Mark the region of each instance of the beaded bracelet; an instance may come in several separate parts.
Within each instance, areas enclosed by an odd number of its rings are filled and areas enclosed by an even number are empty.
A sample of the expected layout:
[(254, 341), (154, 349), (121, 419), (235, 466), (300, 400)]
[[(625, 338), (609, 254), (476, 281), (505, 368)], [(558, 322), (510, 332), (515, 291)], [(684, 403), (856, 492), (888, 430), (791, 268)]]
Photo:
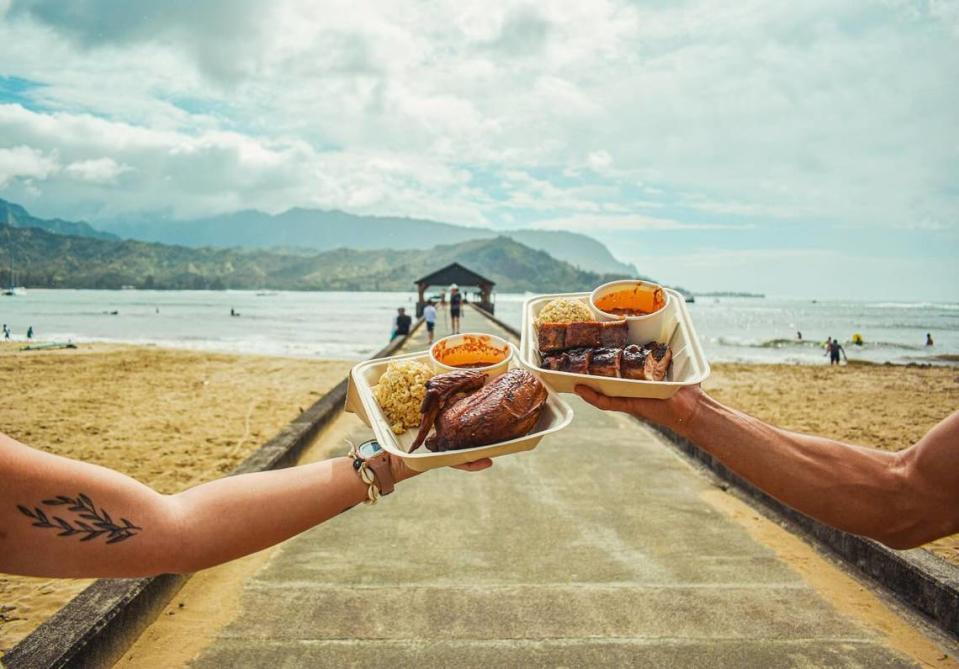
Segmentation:
[(373, 472), (366, 464), (364, 460), (360, 458), (356, 447), (351, 441), (350, 448), (348, 455), (353, 459), (353, 467), (359, 475), (362, 482), (368, 486), (367, 497), (364, 503), (372, 505), (376, 503), (380, 498), (381, 494)]

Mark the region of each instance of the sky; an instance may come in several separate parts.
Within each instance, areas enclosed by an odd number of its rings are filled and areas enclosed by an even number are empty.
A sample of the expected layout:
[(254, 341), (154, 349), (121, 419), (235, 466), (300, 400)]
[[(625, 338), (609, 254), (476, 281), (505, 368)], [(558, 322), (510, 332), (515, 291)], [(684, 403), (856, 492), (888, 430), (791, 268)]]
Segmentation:
[(0, 197), (22, 204), (37, 215), (92, 221), (149, 215), (189, 218), (253, 208), (275, 213), (297, 206), (416, 217), (484, 227), (576, 230), (594, 236), (645, 274), (695, 290), (740, 290), (799, 297), (959, 301), (959, 0), (742, 0), (729, 4), (705, 0), (476, 2), (317, 2), (309, 0), (214, 0), (131, 2), (124, 0), (0, 0)]

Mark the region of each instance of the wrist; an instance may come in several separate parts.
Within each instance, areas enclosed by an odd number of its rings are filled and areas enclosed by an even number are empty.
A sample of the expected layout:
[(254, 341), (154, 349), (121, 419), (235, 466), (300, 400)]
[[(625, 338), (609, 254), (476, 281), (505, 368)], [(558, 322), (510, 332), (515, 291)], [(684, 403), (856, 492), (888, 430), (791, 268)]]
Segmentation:
[(408, 467), (402, 458), (389, 454), (388, 459), (390, 464), (390, 468), (395, 484), (413, 477), (421, 473)]
[(679, 391), (677, 410), (674, 412), (672, 424), (668, 426), (674, 432), (688, 439), (691, 438), (701, 418), (702, 408), (709, 398), (699, 385)]
[(352, 467), (356, 472), (359, 478), (367, 487), (368, 503), (374, 504), (383, 496), (391, 494), (402, 472), (398, 472), (390, 455), (374, 440), (369, 440), (358, 445), (350, 444), (349, 457), (352, 461)]

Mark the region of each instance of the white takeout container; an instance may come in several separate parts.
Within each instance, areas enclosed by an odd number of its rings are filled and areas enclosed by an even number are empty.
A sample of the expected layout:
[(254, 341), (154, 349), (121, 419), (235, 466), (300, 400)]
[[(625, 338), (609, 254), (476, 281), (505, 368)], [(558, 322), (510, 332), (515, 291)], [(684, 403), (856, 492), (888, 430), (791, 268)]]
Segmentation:
[[(536, 317), (549, 301), (558, 298), (576, 299), (589, 306), (591, 293), (573, 293), (535, 296), (524, 302), (521, 334), (520, 361), (549, 385), (554, 390), (561, 393), (572, 393), (575, 385), (584, 385), (610, 396), (663, 399), (673, 396), (680, 388), (701, 383), (710, 375), (710, 369), (695, 331), (684, 298), (678, 292), (664, 288), (668, 295), (667, 305), (653, 315), (662, 314), (662, 334), (654, 340), (668, 344), (672, 348), (673, 358), (666, 380), (661, 382), (597, 376), (542, 369), (535, 323)], [(648, 343), (651, 339), (635, 340), (631, 331), (628, 336), (628, 343), (642, 345)]]
[(470, 369), (483, 372), (491, 377), (505, 373), (509, 369), (510, 361), (515, 354), (515, 347), (502, 338), (486, 333), (465, 333), (447, 336), (434, 343), (429, 349), (431, 366), (436, 373), (444, 373), (463, 369), (444, 364), (436, 356), (436, 351), (444, 345), (449, 348), (454, 348), (467, 342), (468, 338), (479, 339), (493, 349), (506, 350), (506, 355), (503, 360), (483, 367), (475, 367)]
[(589, 297), (589, 307), (599, 321), (605, 321), (626, 320), (629, 333), (629, 343), (636, 343), (654, 341), (664, 341), (670, 336), (675, 320), (667, 310), (672, 300), (669, 292), (664, 287), (665, 303), (663, 307), (654, 312), (640, 316), (621, 316), (603, 311), (596, 306), (597, 300), (608, 294), (631, 288), (641, 284), (662, 287), (651, 282), (636, 279), (614, 281), (600, 286), (593, 290)]
[[(484, 458), (492, 458), (535, 448), (544, 437), (565, 428), (573, 418), (572, 408), (544, 381), (548, 394), (547, 403), (537, 424), (529, 434), (511, 440), (473, 448), (432, 453), (423, 445), (412, 454), (408, 451), (417, 434), (417, 428), (408, 429), (403, 435), (395, 435), (391, 429), (388, 421), (373, 395), (372, 391), (390, 362), (396, 360), (415, 360), (430, 366), (430, 356), (428, 352), (419, 352), (391, 357), (369, 360), (354, 366), (349, 374), (346, 410), (356, 414), (372, 429), (380, 446), (392, 455), (402, 458), (411, 469), (421, 472), (436, 468), (462, 464)], [(521, 367), (514, 350), (510, 364), (511, 368)]]

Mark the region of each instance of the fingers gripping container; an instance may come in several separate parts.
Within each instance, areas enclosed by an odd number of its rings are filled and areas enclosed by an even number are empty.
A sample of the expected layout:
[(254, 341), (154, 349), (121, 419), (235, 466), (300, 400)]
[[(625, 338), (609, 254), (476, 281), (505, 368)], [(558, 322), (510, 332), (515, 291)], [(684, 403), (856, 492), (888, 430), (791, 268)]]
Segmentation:
[[(385, 415), (379, 406), (373, 394), (373, 388), (386, 370), (390, 362), (398, 360), (414, 360), (431, 365), (429, 352), (420, 352), (385, 358), (369, 360), (354, 366), (349, 374), (346, 410), (356, 414), (372, 429), (381, 447), (392, 455), (402, 458), (411, 469), (419, 471), (462, 464), (484, 458), (492, 458), (535, 448), (543, 438), (564, 428), (572, 421), (573, 413), (568, 404), (544, 381), (548, 394), (547, 403), (537, 424), (529, 434), (511, 440), (478, 447), (432, 453), (423, 445), (413, 453), (408, 452), (417, 434), (417, 428), (409, 429), (401, 435), (394, 434)], [(523, 368), (514, 352), (509, 368)]]
[[(524, 302), (519, 360), (559, 393), (573, 393), (575, 385), (584, 385), (610, 396), (641, 398), (666, 399), (674, 395), (680, 388), (701, 383), (710, 375), (710, 369), (695, 331), (684, 298), (676, 291), (665, 289), (669, 296), (666, 306), (656, 314), (654, 339), (669, 344), (673, 353), (673, 360), (666, 378), (663, 382), (598, 376), (542, 369), (535, 321), (540, 311), (554, 298), (567, 298), (580, 301), (590, 307), (598, 320), (613, 320), (603, 315), (590, 305), (590, 293), (576, 293), (543, 295), (530, 298)], [(642, 345), (649, 341), (633, 341), (635, 334), (631, 328), (628, 343)]]

